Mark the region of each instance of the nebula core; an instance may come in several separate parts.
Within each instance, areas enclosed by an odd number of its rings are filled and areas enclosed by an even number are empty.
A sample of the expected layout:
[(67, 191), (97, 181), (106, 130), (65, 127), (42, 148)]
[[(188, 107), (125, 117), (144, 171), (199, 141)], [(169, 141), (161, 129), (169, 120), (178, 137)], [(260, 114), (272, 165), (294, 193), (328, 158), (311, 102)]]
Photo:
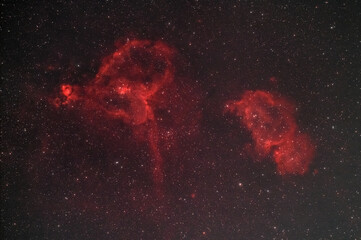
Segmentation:
[(234, 101), (226, 103), (226, 110), (231, 112), (242, 118), (241, 121), (251, 133), (254, 144), (254, 155), (258, 159), (263, 159), (271, 154), (277, 165), (277, 170), (281, 175), (290, 174), (302, 174), (306, 173), (313, 158), (315, 150), (310, 138), (307, 134), (300, 132), (295, 117), (296, 107), (286, 99), (265, 91), (258, 90), (254, 91), (246, 91), (239, 101)]

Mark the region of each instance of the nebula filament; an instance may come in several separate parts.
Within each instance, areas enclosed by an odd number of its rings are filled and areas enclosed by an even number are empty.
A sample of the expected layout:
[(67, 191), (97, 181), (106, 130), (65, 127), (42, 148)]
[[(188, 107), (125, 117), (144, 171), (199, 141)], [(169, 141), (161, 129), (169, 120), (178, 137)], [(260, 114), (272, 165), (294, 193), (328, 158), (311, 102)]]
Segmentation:
[(140, 132), (136, 129), (141, 126), (142, 135), (146, 135), (152, 157), (152, 172), (154, 184), (158, 195), (162, 196), (162, 187), (164, 179), (163, 166), (163, 159), (159, 149), (159, 133), (157, 119), (154, 112), (161, 102), (167, 101), (162, 90), (166, 88), (174, 79), (174, 67), (172, 63), (172, 58), (174, 53), (173, 49), (162, 42), (153, 42), (145, 40), (132, 40), (118, 47), (114, 53), (104, 59), (95, 78), (83, 87), (66, 84), (61, 85), (60, 90), (60, 96), (54, 100), (55, 106), (75, 105), (77, 104), (87, 111), (93, 111), (95, 114), (100, 113), (111, 119), (118, 119), (129, 125), (135, 130), (135, 134)]

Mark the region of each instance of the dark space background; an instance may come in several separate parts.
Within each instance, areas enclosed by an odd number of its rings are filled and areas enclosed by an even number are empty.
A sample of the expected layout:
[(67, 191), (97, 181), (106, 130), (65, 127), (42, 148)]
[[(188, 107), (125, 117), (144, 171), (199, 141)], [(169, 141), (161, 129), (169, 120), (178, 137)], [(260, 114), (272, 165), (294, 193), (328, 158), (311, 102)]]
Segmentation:
[[(1, 239), (361, 239), (361, 148), (360, 143), (361, 1), (319, 1), (302, 4), (290, 1), (226, 1), (96, 1), (1, 1)], [(127, 39), (162, 40), (177, 50), (177, 74), (195, 88), (202, 114), (199, 123), (199, 134), (179, 144), (181, 151), (166, 155), (167, 169), (174, 174), (166, 178), (167, 197), (161, 203), (154, 197), (148, 171), (147, 147), (133, 140), (129, 129), (120, 123), (104, 122), (104, 128), (91, 126), (83, 121), (76, 111), (56, 110), (46, 99), (54, 93), (61, 83), (84, 84), (95, 75), (103, 57), (115, 51), (114, 42)], [(309, 172), (302, 176), (281, 176), (277, 174), (275, 164), (270, 161), (255, 162), (243, 154), (244, 145), (251, 141), (250, 135), (233, 115), (224, 114), (222, 107), (225, 101), (239, 97), (243, 91), (256, 89), (274, 91), (294, 101), (298, 107), (297, 118), (301, 130), (309, 134), (315, 143), (317, 151)], [(182, 171), (177, 170), (181, 161)]]

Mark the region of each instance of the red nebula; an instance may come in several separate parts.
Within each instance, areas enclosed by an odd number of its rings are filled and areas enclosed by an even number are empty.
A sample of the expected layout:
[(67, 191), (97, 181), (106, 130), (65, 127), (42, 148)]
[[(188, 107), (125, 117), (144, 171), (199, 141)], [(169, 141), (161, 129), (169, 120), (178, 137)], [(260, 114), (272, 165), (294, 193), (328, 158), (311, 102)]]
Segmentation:
[(250, 132), (254, 142), (254, 151), (260, 158), (264, 158), (271, 154), (276, 162), (278, 171), (281, 175), (288, 174), (302, 174), (306, 173), (314, 156), (314, 147), (309, 136), (299, 131), (295, 117), (296, 107), (287, 100), (265, 91), (256, 90), (258, 91), (246, 91), (240, 100), (227, 103), (226, 106), (227, 111), (231, 111), (241, 118), (241, 122), (245, 125)]
[(61, 90), (63, 94), (65, 97), (69, 97), (72, 93), (72, 87), (69, 85), (62, 85), (61, 88)]
[[(145, 135), (153, 158), (152, 162), (153, 168), (152, 172), (156, 191), (159, 195), (162, 195), (162, 185), (164, 176), (163, 171), (163, 160), (159, 148), (159, 133), (157, 121), (154, 110), (160, 106), (165, 100), (166, 95), (163, 90), (174, 80), (174, 68), (172, 61), (174, 50), (161, 41), (153, 42), (145, 40), (132, 40), (118, 47), (114, 53), (104, 59), (95, 78), (86, 85), (82, 87), (65, 84), (60, 87), (60, 97), (56, 98), (55, 105), (58, 106), (77, 104), (87, 111), (92, 111), (96, 114), (101, 113), (105, 116), (111, 119), (118, 119), (131, 126), (135, 129), (134, 134)], [(141, 130), (137, 129), (139, 125)]]
[(55, 105), (55, 106), (59, 107), (62, 105), (66, 105), (79, 99), (78, 98), (76, 91), (77, 91), (77, 87), (74, 87), (68, 84), (62, 84), (60, 88), (61, 96), (55, 99), (53, 102)]

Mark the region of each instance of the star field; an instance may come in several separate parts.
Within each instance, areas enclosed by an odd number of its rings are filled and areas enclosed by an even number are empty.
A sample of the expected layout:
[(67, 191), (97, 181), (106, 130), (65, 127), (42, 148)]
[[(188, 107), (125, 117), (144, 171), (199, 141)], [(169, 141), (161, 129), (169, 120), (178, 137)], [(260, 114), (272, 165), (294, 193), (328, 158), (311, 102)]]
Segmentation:
[(361, 7), (358, 1), (322, 1), (309, 3), (248, 1), (110, 1), (1, 1), (1, 239), (361, 239), (361, 160), (360, 131)]

